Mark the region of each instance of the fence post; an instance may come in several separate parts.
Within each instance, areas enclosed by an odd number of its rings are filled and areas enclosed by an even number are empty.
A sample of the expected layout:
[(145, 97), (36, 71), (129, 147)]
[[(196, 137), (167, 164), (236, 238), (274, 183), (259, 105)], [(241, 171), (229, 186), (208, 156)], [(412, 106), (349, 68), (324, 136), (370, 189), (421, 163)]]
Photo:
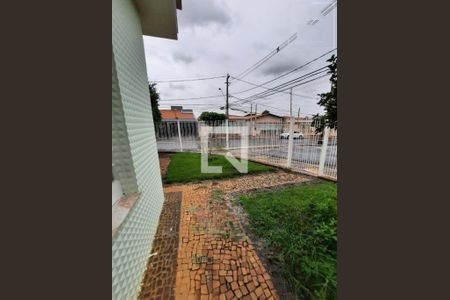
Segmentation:
[(330, 130), (329, 127), (325, 127), (324, 129), (324, 133), (321, 150), (319, 164), (318, 176), (323, 176), (324, 168), (326, 157), (327, 149), (328, 145), (329, 133)]
[(177, 125), (178, 133), (179, 141), (180, 151), (183, 152), (183, 148), (181, 134), (180, 123), (177, 119)]
[(289, 135), (288, 149), (287, 160), (287, 168), (291, 168), (292, 157), (293, 151), (293, 132), (294, 120), (292, 116), (291, 116), (290, 120)]

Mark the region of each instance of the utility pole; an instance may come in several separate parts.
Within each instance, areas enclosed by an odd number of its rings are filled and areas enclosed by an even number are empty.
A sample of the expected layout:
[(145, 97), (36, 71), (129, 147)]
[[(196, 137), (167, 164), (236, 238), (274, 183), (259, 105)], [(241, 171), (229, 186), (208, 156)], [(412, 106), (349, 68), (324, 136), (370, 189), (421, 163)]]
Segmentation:
[(290, 90), (290, 115), (292, 119), (292, 87)]
[(300, 106), (298, 110), (298, 115), (297, 119), (299, 131), (300, 131)]
[(254, 135), (256, 135), (257, 119), (257, 104), (255, 104), (255, 111), (254, 126)]
[(253, 130), (253, 105), (251, 102), (250, 117), (250, 127), (251, 129), (250, 134), (252, 134)]
[(225, 106), (226, 110), (226, 118), (228, 121), (229, 115), (229, 90), (228, 92), (229, 84), (229, 78), (230, 76), (227, 72), (226, 81), (226, 108)]
[(226, 118), (225, 122), (226, 128), (226, 150), (230, 149), (229, 148), (229, 127), (228, 129), (229, 115), (229, 78), (230, 76), (227, 72), (226, 81)]

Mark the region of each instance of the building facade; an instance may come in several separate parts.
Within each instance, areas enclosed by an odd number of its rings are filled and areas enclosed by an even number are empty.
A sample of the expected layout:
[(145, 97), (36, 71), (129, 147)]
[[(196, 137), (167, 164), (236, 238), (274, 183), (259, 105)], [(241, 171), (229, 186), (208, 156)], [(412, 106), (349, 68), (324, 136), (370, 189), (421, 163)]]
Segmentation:
[(156, 125), (156, 132), (157, 138), (171, 138), (179, 136), (177, 135), (186, 136), (198, 135), (198, 128), (196, 120), (192, 109), (184, 109), (183, 106), (171, 106), (171, 109), (161, 109), (161, 122)]
[(178, 31), (176, 9), (181, 7), (181, 1), (171, 0), (156, 0), (152, 1), (136, 0), (112, 0), (112, 167), (113, 171), (112, 242), (112, 299), (136, 299), (152, 245), (164, 199), (150, 100), (143, 42), (143, 35), (176, 39)]
[(262, 112), (264, 113), (258, 115), (252, 114), (248, 114), (244, 116), (236, 116), (230, 115), (229, 120), (234, 123), (241, 124), (246, 124), (250, 126), (250, 135), (256, 136), (254, 135), (273, 134), (278, 134), (282, 133), (283, 127), (283, 117), (267, 112)]

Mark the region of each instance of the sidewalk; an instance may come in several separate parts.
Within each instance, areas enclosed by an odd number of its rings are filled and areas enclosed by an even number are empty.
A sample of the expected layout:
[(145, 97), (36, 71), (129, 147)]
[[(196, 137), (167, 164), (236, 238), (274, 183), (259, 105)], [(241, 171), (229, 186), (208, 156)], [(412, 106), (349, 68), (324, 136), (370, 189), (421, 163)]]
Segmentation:
[(209, 181), (194, 184), (165, 186), (166, 198), (152, 252), (158, 252), (149, 259), (149, 266), (143, 282), (140, 299), (279, 299), (270, 275), (261, 262), (251, 242), (245, 234), (238, 216), (233, 210), (225, 193), (264, 188), (282, 184), (309, 181), (308, 177), (297, 174), (280, 172), (251, 176), (247, 176), (215, 182)]

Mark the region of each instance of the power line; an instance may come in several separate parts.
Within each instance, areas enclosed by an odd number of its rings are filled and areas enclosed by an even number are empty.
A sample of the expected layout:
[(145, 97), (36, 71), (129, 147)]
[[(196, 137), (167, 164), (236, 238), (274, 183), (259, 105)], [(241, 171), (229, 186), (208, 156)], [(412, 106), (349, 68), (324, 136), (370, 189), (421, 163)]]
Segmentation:
[[(180, 103), (184, 106), (185, 104), (185, 106), (196, 105), (204, 105), (215, 106), (219, 105), (223, 106), (222, 104), (214, 103), (216, 104), (208, 103)], [(159, 105), (166, 106), (173, 106), (170, 104), (159, 103)]]
[[(280, 86), (272, 87), (273, 88), (264, 87), (265, 84), (270, 83), (296, 71), (314, 62), (337, 49), (335, 48), (327, 52), (300, 66), (299, 66), (288, 72), (280, 75), (270, 80), (256, 86), (252, 88), (243, 91), (239, 91), (232, 94), (234, 95), (246, 92), (260, 87), (268, 89), (275, 89)], [(189, 101), (201, 99), (214, 99), (223, 97), (223, 95), (211, 95), (213, 96), (192, 97), (184, 98), (161, 99), (161, 101), (173, 102), (171, 101)], [(184, 79), (185, 82), (187, 80), (191, 81), (198, 80), (203, 80), (217, 78), (223, 78), (226, 76), (219, 76), (215, 77), (204, 78), (190, 79)], [(251, 97), (257, 96), (262, 93), (258, 93), (247, 97), (242, 100), (246, 100)], [(171, 82), (184, 81), (180, 79), (180, 80), (171, 81)], [(240, 101), (236, 101), (229, 104), (233, 104)], [(253, 84), (248, 82), (246, 83)], [(302, 75), (304, 76), (308, 74)], [(242, 81), (242, 79), (238, 78)], [(155, 82), (157, 81), (152, 81)], [(168, 82), (170, 81), (165, 81)]]
[(178, 82), (182, 82), (197, 81), (208, 80), (220, 78), (224, 78), (226, 76), (216, 76), (212, 77), (197, 78), (185, 79), (181, 79), (163, 80), (150, 80), (150, 82), (159, 83), (165, 83)]
[[(274, 91), (264, 91), (253, 95), (246, 98), (244, 99), (249, 99), (253, 97), (257, 98), (259, 97), (263, 97), (286, 91), (286, 90), (290, 89), (292, 83), (293, 84), (297, 83), (309, 78), (320, 74), (329, 71), (327, 70), (317, 70), (302, 76), (286, 82), (275, 87)], [(326, 74), (323, 76), (327, 76)]]
[[(258, 105), (265, 107), (270, 108), (277, 110), (281, 112), (281, 111), (286, 112), (290, 112), (290, 110), (284, 109), (277, 107), (272, 106), (258, 102)], [(304, 113), (300, 113), (300, 115), (305, 115), (314, 116), (314, 114)]]
[[(199, 103), (196, 103), (192, 104), (186, 105), (186, 107), (194, 106), (207, 107), (220, 107), (220, 105), (211, 104)], [(162, 104), (161, 106), (168, 106), (163, 104)]]
[[(266, 91), (252, 95), (240, 100), (245, 101), (251, 98), (257, 97), (263, 95), (265, 95), (266, 92), (271, 93), (276, 93), (285, 91), (283, 90), (276, 90), (276, 89), (292, 82), (293, 83), (298, 82), (300, 78), (301, 79), (307, 78), (311, 76), (308, 75), (318, 70), (314, 71), (306, 74), (295, 79), (282, 84), (273, 88), (265, 88), (270, 90), (271, 91)], [(161, 102), (173, 102), (178, 101), (176, 102), (185, 101), (190, 101), (204, 99), (212, 99), (223, 98), (223, 95), (212, 95), (210, 96), (192, 97), (182, 98), (164, 99), (160, 99)], [(240, 102), (240, 101), (236, 101), (232, 103), (229, 104), (235, 104), (236, 102)], [(230, 96), (237, 99), (239, 99), (238, 98), (234, 96)], [(317, 75), (318, 73), (317, 74), (313, 74), (313, 75)]]
[(243, 78), (253, 71), (255, 70), (271, 58), (288, 45), (297, 38), (297, 33), (296, 33), (291, 36), (288, 39), (278, 46), (268, 54), (264, 57), (248, 68), (241, 73), (236, 77), (240, 78)]
[(324, 17), (325, 16), (331, 12), (335, 7), (336, 9), (337, 3), (337, 1), (335, 0), (333, 1), (322, 10), (321, 13)]
[(161, 101), (176, 101), (189, 100), (206, 99), (217, 98), (221, 98), (224, 96), (220, 95), (215, 95), (211, 96), (205, 96), (199, 97), (181, 98), (165, 99), (161, 99)]
[[(262, 103), (258, 102), (259, 105), (270, 108), (282, 111), (287, 111), (287, 110), (277, 107), (270, 106)], [(244, 100), (239, 98), (237, 98), (239, 97), (233, 97), (237, 99)], [(243, 107), (242, 104), (237, 104), (241, 107)]]
[[(303, 68), (312, 63), (329, 54), (337, 49), (338, 48), (333, 48), (335, 49), (330, 50), (323, 54), (311, 60), (306, 63), (295, 68), (272, 79), (261, 84), (259, 85), (265, 85), (281, 78), (290, 74)], [(256, 89), (258, 87), (256, 87), (245, 90), (236, 92), (233, 94), (239, 94), (252, 90)]]
[[(252, 100), (253, 99), (264, 98), (273, 95), (277, 93), (283, 92), (291, 88), (291, 87), (295, 87), (299, 85), (294, 85), (301, 82), (306, 79), (320, 74), (324, 72), (325, 72), (327, 67), (323, 67), (293, 79), (272, 88), (271, 87), (271, 91), (263, 91), (247, 97), (238, 101), (233, 102), (232, 104), (234, 104), (238, 102), (243, 102), (245, 103)], [(327, 74), (324, 75), (316, 78), (318, 79), (322, 77), (329, 75)], [(312, 80), (303, 83), (307, 83), (316, 80), (316, 79)]]
[[(328, 74), (326, 74), (321, 76), (320, 76), (310, 80), (303, 82), (298, 83), (294, 85), (285, 88), (282, 90), (288, 90), (291, 88), (297, 87), (303, 85), (320, 79), (328, 76)], [(264, 98), (266, 98), (274, 95), (277, 93), (271, 93), (273, 94), (264, 95), (257, 97), (257, 98), (244, 101), (244, 103), (246, 103), (250, 101), (259, 99)]]
[[(258, 87), (263, 88), (267, 90), (276, 91), (275, 89), (253, 83), (240, 79), (232, 77), (233, 78), (237, 80), (248, 84), (251, 85)], [(313, 98), (313, 97), (305, 95), (302, 95), (293, 93), (291, 94), (300, 97), (304, 97)], [(285, 92), (283, 91), (279, 93), (283, 93), (290, 94), (289, 92)]]
[[(237, 76), (238, 78), (242, 78), (246, 76), (260, 66), (277, 53), (283, 48), (285, 47), (297, 38), (298, 33), (293, 34), (288, 40), (283, 43), (278, 47), (259, 61), (253, 65)], [(326, 16), (329, 12), (328, 10), (325, 14), (323, 10), (321, 15)], [(328, 6), (325, 10), (329, 9), (329, 7)], [(331, 7), (330, 12), (332, 9)], [(332, 50), (336, 50), (336, 47), (335, 49)], [(315, 21), (318, 22), (318, 20)]]
[(297, 84), (283, 89), (283, 90), (287, 90), (291, 88), (296, 87), (312, 82), (320, 79), (326, 77), (328, 77), (329, 74), (325, 74), (320, 76), (304, 82), (297, 83)]

